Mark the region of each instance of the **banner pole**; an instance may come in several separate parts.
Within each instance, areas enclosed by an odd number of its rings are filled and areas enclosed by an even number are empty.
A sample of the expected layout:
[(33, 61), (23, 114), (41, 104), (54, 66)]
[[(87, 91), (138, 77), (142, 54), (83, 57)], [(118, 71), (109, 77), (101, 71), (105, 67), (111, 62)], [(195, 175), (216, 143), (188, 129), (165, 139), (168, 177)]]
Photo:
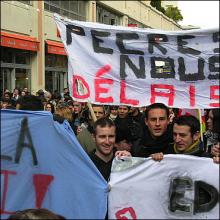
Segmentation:
[[(85, 92), (85, 88), (80, 80), (76, 80), (76, 85), (78, 93), (80, 93), (85, 94), (86, 90)], [(94, 122), (98, 119), (97, 118), (92, 107), (92, 104), (89, 102), (87, 102), (87, 106), (89, 109), (93, 122)]]
[(203, 123), (202, 118), (201, 109), (198, 109), (198, 113), (200, 125), (200, 132), (201, 140), (203, 143)]
[(87, 105), (91, 114), (91, 115), (93, 122), (96, 122), (97, 120), (97, 118), (92, 107), (91, 103), (89, 102), (87, 102)]

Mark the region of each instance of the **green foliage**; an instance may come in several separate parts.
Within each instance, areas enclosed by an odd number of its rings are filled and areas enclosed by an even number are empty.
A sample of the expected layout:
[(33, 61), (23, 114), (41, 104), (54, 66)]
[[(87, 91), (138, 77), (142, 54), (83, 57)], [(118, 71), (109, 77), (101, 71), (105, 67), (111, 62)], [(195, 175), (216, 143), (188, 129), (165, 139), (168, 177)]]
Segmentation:
[(180, 10), (179, 11), (178, 7), (174, 7), (170, 6), (166, 9), (165, 14), (166, 16), (170, 18), (176, 22), (184, 20), (183, 19), (183, 17)]
[(165, 10), (161, 5), (161, 0), (151, 0), (150, 5), (155, 8), (159, 11), (163, 13), (164, 14), (165, 14)]
[(151, 0), (150, 5), (151, 3), (151, 6), (155, 8), (159, 11), (166, 15), (166, 16), (170, 18), (176, 22), (184, 20), (183, 19), (183, 17), (180, 10), (179, 11), (178, 7), (168, 6), (166, 10), (161, 6), (161, 0)]

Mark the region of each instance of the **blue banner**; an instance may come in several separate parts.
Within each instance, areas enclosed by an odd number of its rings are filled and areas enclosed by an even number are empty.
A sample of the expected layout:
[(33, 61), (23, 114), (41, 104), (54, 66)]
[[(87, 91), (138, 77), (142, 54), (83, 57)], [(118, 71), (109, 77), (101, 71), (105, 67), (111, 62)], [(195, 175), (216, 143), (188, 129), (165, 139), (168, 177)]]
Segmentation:
[(39, 111), (1, 110), (1, 219), (6, 218), (15, 211), (30, 208), (46, 208), (69, 219), (104, 219), (107, 208), (107, 203), (108, 185), (86, 153), (79, 144), (69, 125), (65, 120), (63, 124), (53, 121), (52, 114), (48, 112)]

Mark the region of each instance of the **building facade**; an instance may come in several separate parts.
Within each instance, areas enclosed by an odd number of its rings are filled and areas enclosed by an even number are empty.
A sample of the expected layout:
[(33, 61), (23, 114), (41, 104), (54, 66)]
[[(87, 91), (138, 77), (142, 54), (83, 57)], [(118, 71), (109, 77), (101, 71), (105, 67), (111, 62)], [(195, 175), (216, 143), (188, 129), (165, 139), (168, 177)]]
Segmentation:
[(45, 89), (52, 92), (56, 91), (62, 92), (63, 88), (67, 87), (67, 57), (56, 26), (53, 17), (53, 13), (57, 13), (65, 17), (76, 20), (98, 22), (111, 25), (120, 25), (132, 27), (151, 28), (166, 30), (182, 30), (179, 25), (154, 8), (150, 6), (150, 1), (62, 1), (53, 1), (49, 0), (41, 1), (14, 1), (1, 1), (1, 64), (0, 87), (1, 92), (6, 88), (11, 91), (16, 87), (21, 88), (27, 87), (30, 92), (34, 94), (40, 89)]

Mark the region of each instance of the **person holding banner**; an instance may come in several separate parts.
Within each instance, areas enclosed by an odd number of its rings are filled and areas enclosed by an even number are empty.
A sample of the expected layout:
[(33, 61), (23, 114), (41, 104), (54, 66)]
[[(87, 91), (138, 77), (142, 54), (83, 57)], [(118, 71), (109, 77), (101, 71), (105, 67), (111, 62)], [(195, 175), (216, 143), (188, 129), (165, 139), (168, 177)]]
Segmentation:
[[(170, 146), (170, 150), (169, 154), (181, 154), (197, 156), (202, 157), (211, 157), (211, 154), (208, 153), (203, 150), (203, 143), (201, 142), (200, 135), (200, 124), (199, 120), (195, 117), (191, 115), (186, 115), (182, 116), (179, 116), (179, 117), (175, 119), (173, 127), (173, 137), (174, 143)], [(154, 160), (159, 161), (163, 159), (164, 152), (159, 152), (161, 153), (156, 153), (151, 155), (151, 156)]]
[[(114, 155), (117, 155), (119, 151), (117, 152), (115, 147), (116, 133), (116, 129), (115, 125), (113, 121), (107, 117), (104, 117), (97, 120), (94, 125), (94, 134), (93, 136), (95, 141), (96, 147), (96, 149), (92, 151), (89, 155), (91, 159), (98, 169), (106, 181), (108, 181), (110, 176), (111, 170), (112, 162), (114, 158)], [(131, 154), (127, 151), (120, 151), (120, 157), (123, 156), (131, 156)]]

